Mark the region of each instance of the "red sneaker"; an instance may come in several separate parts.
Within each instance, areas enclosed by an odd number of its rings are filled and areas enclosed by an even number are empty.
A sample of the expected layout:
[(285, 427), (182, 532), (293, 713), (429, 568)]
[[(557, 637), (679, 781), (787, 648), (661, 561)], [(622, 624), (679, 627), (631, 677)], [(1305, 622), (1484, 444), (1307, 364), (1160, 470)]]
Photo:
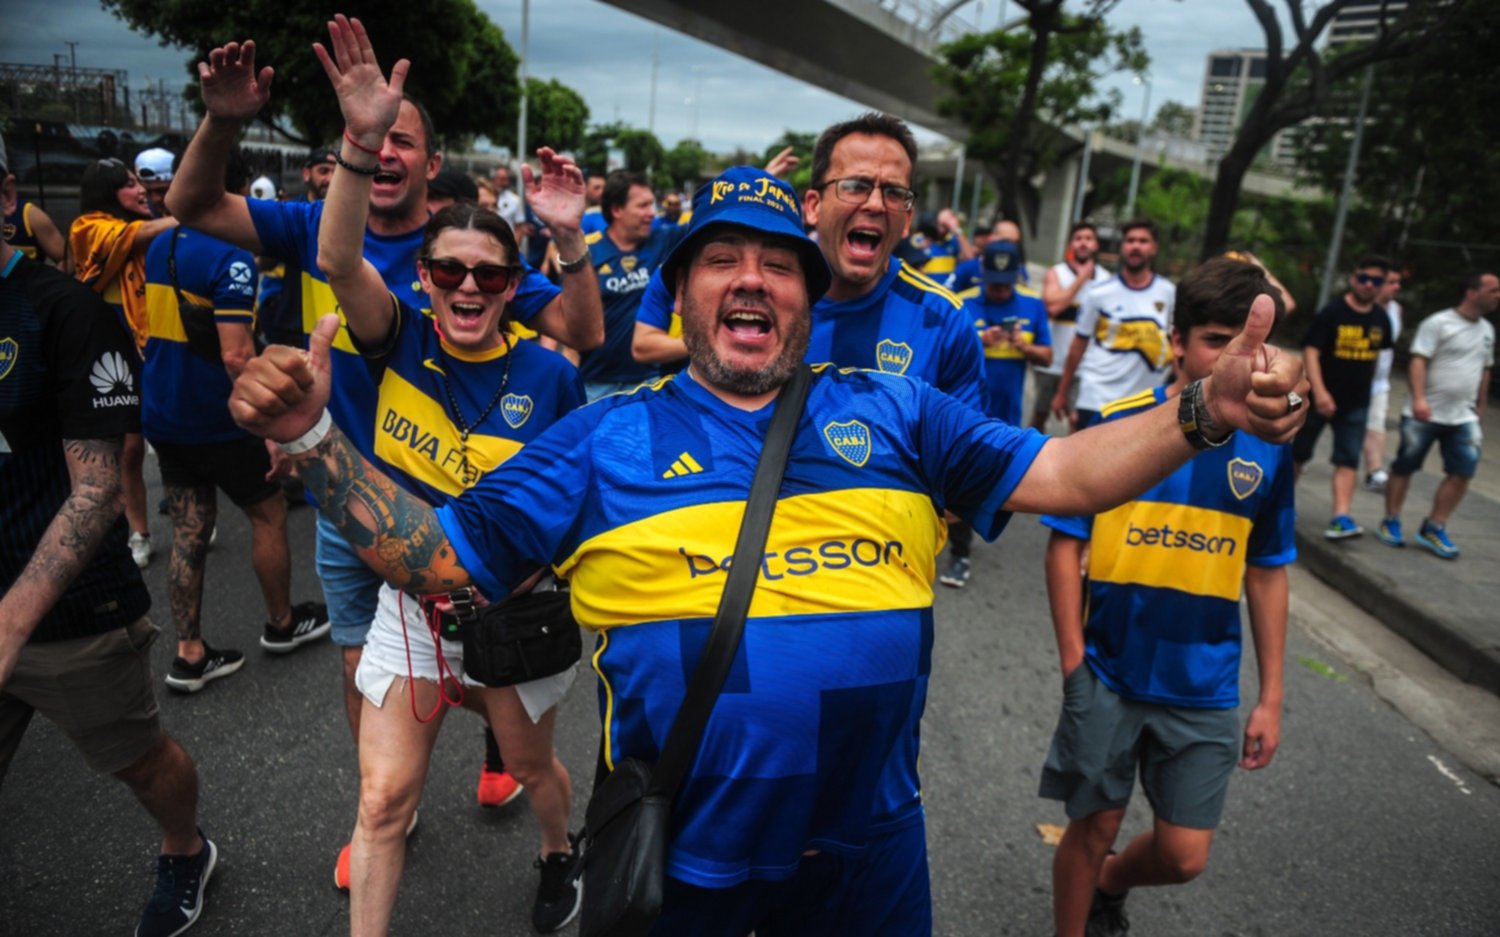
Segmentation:
[(478, 805), (484, 808), (497, 808), (507, 805), (521, 795), (524, 789), (508, 771), (495, 772), (486, 765), (482, 767), (477, 792)]
[[(351, 872), (351, 844), (346, 843), (342, 848), (336, 861), (334, 877), (335, 888), (346, 893), (350, 890)], [(406, 830), (406, 836), (410, 836), (417, 826), (419, 815), (415, 810)]]

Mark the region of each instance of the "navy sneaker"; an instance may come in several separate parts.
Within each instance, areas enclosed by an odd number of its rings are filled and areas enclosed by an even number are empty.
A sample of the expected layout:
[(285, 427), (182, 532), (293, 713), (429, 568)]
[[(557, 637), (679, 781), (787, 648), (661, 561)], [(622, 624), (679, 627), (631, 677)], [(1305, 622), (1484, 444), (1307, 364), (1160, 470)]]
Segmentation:
[(196, 693), (211, 681), (232, 675), (244, 665), (244, 658), (241, 652), (231, 649), (216, 649), (204, 642), (205, 656), (196, 663), (191, 663), (180, 657), (175, 658), (165, 682), (168, 687), (182, 693)]
[(1086, 937), (1123, 937), (1131, 928), (1124, 910), (1124, 905), (1128, 895), (1112, 896), (1096, 889), (1085, 931)]
[(1445, 525), (1436, 525), (1428, 520), (1424, 520), (1419, 532), (1416, 542), (1439, 557), (1446, 559), (1456, 559), (1459, 555), (1460, 551), (1446, 533)]
[(963, 588), (970, 579), (971, 571), (971, 564), (969, 559), (965, 557), (955, 557), (948, 568), (939, 579), (941, 584), (956, 588)]
[(174, 937), (188, 930), (201, 914), (205, 889), (216, 865), (218, 852), (215, 845), (199, 829), (204, 845), (196, 856), (159, 856), (157, 862), (157, 877), (155, 890), (142, 915), (135, 932), (135, 937)]
[(577, 835), (570, 834), (571, 851), (566, 853), (553, 853), (534, 861), (534, 865), (540, 872), (540, 880), (533, 913), (533, 926), (538, 933), (550, 933), (560, 929), (572, 921), (581, 907), (582, 885), (579, 875), (580, 854)]
[(290, 625), (284, 629), (278, 629), (267, 623), (260, 641), (262, 648), (271, 653), (280, 654), (289, 653), (304, 644), (321, 638), (329, 633), (331, 625), (326, 606), (322, 603), (306, 602), (294, 606), (291, 610)]

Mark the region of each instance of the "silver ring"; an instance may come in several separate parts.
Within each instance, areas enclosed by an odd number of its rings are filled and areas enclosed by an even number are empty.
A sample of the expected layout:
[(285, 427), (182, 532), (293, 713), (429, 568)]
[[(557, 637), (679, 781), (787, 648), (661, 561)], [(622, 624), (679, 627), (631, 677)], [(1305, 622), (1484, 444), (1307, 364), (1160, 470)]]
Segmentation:
[(1287, 393), (1287, 400), (1289, 408), (1289, 413), (1295, 412), (1301, 408), (1305, 400), (1294, 391)]

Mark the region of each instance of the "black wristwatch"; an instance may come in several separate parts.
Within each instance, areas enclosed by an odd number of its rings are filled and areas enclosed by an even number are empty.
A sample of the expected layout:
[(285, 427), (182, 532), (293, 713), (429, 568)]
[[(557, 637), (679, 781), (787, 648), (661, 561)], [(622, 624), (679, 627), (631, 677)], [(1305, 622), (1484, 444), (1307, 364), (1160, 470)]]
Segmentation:
[(1217, 441), (1209, 439), (1204, 433), (1205, 429), (1212, 431), (1218, 428), (1205, 403), (1201, 379), (1189, 383), (1180, 395), (1178, 414), (1179, 426), (1188, 442), (1197, 450), (1223, 447), (1234, 437), (1233, 429), (1223, 438)]
[(582, 254), (573, 260), (567, 261), (563, 261), (560, 255), (558, 257), (558, 267), (561, 272), (566, 274), (579, 272), (587, 268), (591, 257), (590, 251), (586, 248)]

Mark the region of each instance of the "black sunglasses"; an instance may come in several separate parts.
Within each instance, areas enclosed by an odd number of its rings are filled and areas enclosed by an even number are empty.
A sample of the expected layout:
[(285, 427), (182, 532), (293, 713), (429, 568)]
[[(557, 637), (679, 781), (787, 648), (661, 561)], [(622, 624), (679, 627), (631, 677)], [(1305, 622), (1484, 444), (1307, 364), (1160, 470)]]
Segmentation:
[(1363, 284), (1376, 286), (1377, 287), (1384, 285), (1386, 278), (1385, 276), (1359, 273), (1355, 277), (1357, 281)]
[(429, 272), (433, 285), (444, 290), (455, 290), (460, 288), (471, 273), (478, 290), (488, 294), (503, 294), (516, 279), (520, 270), (520, 266), (483, 263), (470, 268), (458, 260), (427, 257), (423, 261)]

